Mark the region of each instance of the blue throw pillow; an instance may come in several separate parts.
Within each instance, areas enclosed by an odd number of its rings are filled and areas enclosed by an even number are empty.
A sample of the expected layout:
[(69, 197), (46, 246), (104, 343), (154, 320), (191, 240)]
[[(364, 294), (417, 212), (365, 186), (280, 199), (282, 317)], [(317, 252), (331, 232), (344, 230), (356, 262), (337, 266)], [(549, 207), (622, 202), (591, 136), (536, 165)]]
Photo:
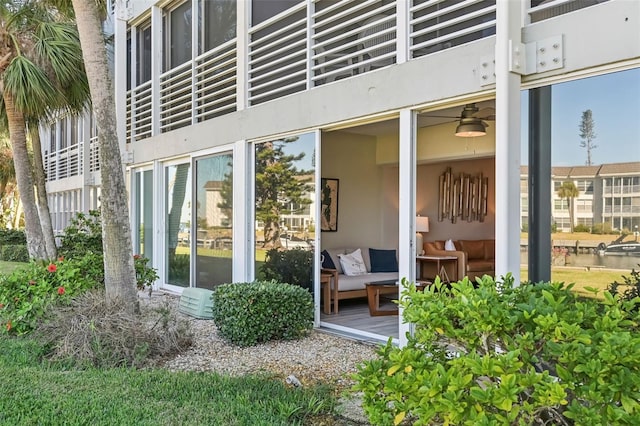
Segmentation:
[(324, 256), (324, 260), (322, 263), (322, 268), (329, 269), (336, 269), (336, 267), (330, 255), (327, 251), (328, 250), (323, 250), (321, 253), (322, 256)]
[(369, 251), (371, 266), (371, 272), (398, 272), (398, 264), (396, 256), (396, 250), (392, 250), (374, 249), (370, 248)]

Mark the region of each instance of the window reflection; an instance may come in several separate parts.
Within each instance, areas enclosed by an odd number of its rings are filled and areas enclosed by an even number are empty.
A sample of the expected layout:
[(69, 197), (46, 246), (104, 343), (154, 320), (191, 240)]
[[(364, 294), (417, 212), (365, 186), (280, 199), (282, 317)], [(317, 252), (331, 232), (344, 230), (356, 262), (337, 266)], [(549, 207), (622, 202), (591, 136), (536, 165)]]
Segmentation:
[[(313, 266), (312, 262), (316, 228), (315, 205), (315, 138), (314, 134), (305, 134), (296, 136), (255, 144), (255, 179), (254, 183), (255, 197), (255, 241), (256, 277), (260, 279), (275, 279), (312, 289)], [(287, 255), (282, 252), (292, 252)]]
[[(587, 295), (586, 286), (604, 289), (615, 280), (622, 281), (621, 275), (627, 274), (640, 263), (640, 245), (635, 244), (638, 238), (637, 231), (640, 224), (640, 147), (635, 126), (630, 126), (640, 114), (640, 68), (553, 85), (551, 112), (552, 124), (550, 145), (552, 154), (550, 183), (551, 187), (551, 277), (553, 281), (575, 282), (577, 291)], [(527, 237), (526, 214), (523, 214), (523, 242)], [(527, 265), (527, 255), (523, 249), (522, 264)], [(526, 146), (521, 149), (526, 158)], [(523, 157), (523, 165), (527, 165), (527, 159)], [(525, 192), (521, 200), (529, 198)]]

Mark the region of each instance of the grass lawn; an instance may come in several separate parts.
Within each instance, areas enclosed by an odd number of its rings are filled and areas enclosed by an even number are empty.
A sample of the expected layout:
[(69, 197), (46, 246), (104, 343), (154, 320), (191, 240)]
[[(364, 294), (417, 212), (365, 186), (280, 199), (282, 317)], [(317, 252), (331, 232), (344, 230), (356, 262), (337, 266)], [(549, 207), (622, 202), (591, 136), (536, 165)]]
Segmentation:
[(14, 262), (0, 261), (0, 275), (8, 274), (15, 270), (16, 269), (25, 265), (27, 264), (20, 262)]
[(3, 390), (0, 394), (1, 424), (80, 424), (103, 425), (129, 424), (142, 425), (292, 425), (318, 424), (315, 420), (329, 417), (336, 402), (330, 388), (322, 386), (311, 388), (289, 388), (281, 382), (266, 377), (252, 376), (232, 378), (210, 373), (187, 372), (173, 373), (164, 370), (98, 369), (75, 370), (40, 362), (42, 349), (30, 339), (0, 337), (0, 375), (3, 379)]
[[(586, 287), (596, 288), (600, 290), (599, 296), (612, 282), (624, 283), (622, 275), (630, 276), (630, 271), (625, 271), (605, 269), (597, 269), (585, 270), (585, 268), (557, 267), (552, 267), (551, 274), (552, 281), (557, 282), (563, 282), (567, 284), (575, 283), (573, 290), (581, 295), (593, 297), (593, 293), (586, 290)], [(521, 270), (521, 280), (525, 281), (528, 277), (528, 268), (524, 267)]]

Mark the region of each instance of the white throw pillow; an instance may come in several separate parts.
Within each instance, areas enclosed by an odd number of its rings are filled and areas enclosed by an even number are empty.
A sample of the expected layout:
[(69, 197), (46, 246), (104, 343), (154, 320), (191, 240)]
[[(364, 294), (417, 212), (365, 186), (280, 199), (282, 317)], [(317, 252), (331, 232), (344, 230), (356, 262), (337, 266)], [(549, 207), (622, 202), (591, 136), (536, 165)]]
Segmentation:
[(445, 247), (444, 245), (446, 251), (456, 251), (456, 248), (452, 240), (451, 239), (447, 239), (445, 243)]
[(349, 276), (362, 275), (367, 273), (366, 267), (362, 255), (361, 251), (362, 250), (358, 249), (353, 252), (348, 254), (340, 254), (338, 255), (344, 274)]

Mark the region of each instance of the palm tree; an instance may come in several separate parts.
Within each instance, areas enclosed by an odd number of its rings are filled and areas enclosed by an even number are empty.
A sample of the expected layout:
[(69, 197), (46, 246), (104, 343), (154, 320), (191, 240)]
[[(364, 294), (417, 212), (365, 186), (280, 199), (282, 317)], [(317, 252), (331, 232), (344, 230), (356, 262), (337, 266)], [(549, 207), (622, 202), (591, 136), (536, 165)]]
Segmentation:
[(102, 188), (101, 197), (102, 201), (101, 206), (106, 295), (108, 300), (118, 303), (125, 311), (138, 312), (136, 281), (131, 240), (127, 194), (116, 126), (116, 115), (113, 84), (109, 69), (102, 27), (102, 22), (106, 12), (105, 6), (100, 1), (74, 0), (72, 2), (76, 17), (87, 75), (89, 80), (93, 107), (98, 129), (98, 141), (100, 149), (101, 178)]
[(2, 93), (2, 112), (6, 117), (14, 161), (17, 182), (24, 212), (28, 251), (30, 256), (37, 259), (45, 259), (51, 256), (47, 252), (34, 190), (33, 167), (27, 146), (27, 122), (45, 116), (47, 112), (65, 105), (68, 100), (79, 101), (86, 83), (77, 31), (72, 21), (66, 20), (63, 15), (42, 1), (33, 0), (11, 1), (4, 0), (0, 5), (0, 89)]
[(570, 181), (564, 181), (560, 187), (557, 191), (557, 195), (561, 200), (565, 198), (568, 200), (569, 215), (570, 221), (570, 232), (573, 233), (574, 223), (574, 219), (573, 202), (574, 198), (579, 197), (579, 191), (574, 182)]

